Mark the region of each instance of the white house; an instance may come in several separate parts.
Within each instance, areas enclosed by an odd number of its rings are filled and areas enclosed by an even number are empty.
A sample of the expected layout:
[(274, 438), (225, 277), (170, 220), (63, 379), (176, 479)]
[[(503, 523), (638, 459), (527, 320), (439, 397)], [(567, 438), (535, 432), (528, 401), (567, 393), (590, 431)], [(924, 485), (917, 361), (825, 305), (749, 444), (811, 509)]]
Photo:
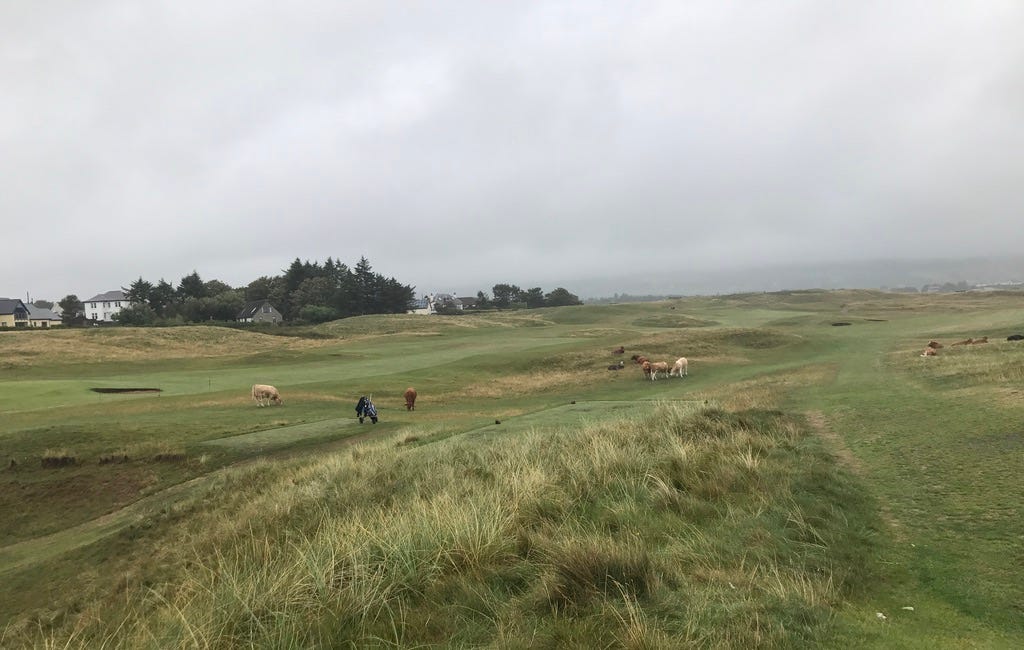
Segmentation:
[(438, 293), (436, 294), (429, 294), (423, 298), (415, 301), (410, 313), (429, 315), (436, 314), (444, 310), (464, 310), (463, 302), (457, 297), (452, 294), (444, 293)]
[(86, 318), (94, 321), (111, 322), (113, 315), (119, 312), (123, 307), (127, 307), (129, 303), (121, 290), (104, 292), (84, 301), (84, 310)]
[(444, 293), (436, 293), (427, 296), (430, 314), (435, 314), (443, 310), (463, 310), (464, 306), (461, 300), (452, 294)]

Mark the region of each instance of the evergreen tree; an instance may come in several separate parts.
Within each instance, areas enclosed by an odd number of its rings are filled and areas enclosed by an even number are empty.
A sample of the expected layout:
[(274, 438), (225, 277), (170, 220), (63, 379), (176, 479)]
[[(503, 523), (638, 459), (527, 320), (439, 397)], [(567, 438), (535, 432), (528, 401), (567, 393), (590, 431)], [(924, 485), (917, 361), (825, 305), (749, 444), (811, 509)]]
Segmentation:
[(165, 317), (174, 304), (176, 295), (174, 287), (162, 277), (154, 287), (150, 293), (149, 305), (159, 317)]
[(355, 288), (356, 309), (358, 314), (376, 313), (377, 301), (376, 297), (377, 287), (376, 279), (372, 271), (369, 261), (363, 256), (356, 265), (354, 274)]
[(194, 269), (193, 273), (182, 278), (177, 288), (177, 294), (179, 299), (184, 300), (191, 298), (196, 299), (204, 297), (205, 293), (205, 285), (198, 273)]
[(537, 308), (545, 306), (545, 297), (542, 288), (538, 287), (529, 289), (522, 294), (523, 300), (526, 304), (527, 308)]
[(492, 293), (494, 297), (493, 302), (496, 307), (501, 308), (509, 308), (513, 302), (521, 302), (522, 291), (517, 285), (501, 284), (497, 284), (492, 287)]
[(128, 288), (122, 287), (122, 290), (128, 302), (138, 304), (147, 304), (151, 302), (154, 287), (150, 282), (146, 281), (140, 276), (137, 280), (130, 284)]

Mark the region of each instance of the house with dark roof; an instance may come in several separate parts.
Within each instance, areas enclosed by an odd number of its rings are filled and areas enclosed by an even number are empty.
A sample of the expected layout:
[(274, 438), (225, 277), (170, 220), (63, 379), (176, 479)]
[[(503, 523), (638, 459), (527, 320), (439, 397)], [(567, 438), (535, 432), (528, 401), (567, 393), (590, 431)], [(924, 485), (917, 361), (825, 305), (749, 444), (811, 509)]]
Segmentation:
[(29, 311), (24, 302), (19, 299), (0, 298), (0, 328), (15, 327), (30, 327)]
[(252, 323), (266, 323), (279, 324), (283, 322), (283, 317), (281, 313), (273, 307), (268, 300), (261, 300), (247, 303), (239, 313), (236, 319), (237, 322)]
[(113, 322), (113, 316), (123, 308), (128, 306), (129, 302), (122, 291), (118, 290), (98, 294), (87, 300), (83, 301), (85, 314), (86, 318), (94, 321), (109, 322)]
[(29, 304), (27, 308), (29, 312), (29, 327), (47, 328), (62, 325), (62, 318), (52, 310)]

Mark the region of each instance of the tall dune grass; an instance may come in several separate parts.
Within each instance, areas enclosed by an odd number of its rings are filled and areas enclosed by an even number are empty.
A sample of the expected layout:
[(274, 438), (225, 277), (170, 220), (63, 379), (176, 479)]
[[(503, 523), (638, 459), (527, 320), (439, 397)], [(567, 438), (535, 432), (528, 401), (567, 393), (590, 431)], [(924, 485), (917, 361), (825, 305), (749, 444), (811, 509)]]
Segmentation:
[(874, 523), (871, 504), (798, 420), (777, 411), (727, 412), (719, 408), (662, 405), (646, 416), (514, 437), (467, 441), (456, 438), (425, 446), (396, 445), (394, 441), (356, 449), (290, 470), (268, 464), (245, 469), (219, 489), (239, 489), (220, 507), (192, 515), (167, 559), (191, 567), (166, 584), (135, 588), (83, 616), (74, 633), (44, 640), (51, 647), (220, 648), (492, 646), (499, 647), (756, 647), (812, 644), (827, 634), (832, 608), (867, 579)]

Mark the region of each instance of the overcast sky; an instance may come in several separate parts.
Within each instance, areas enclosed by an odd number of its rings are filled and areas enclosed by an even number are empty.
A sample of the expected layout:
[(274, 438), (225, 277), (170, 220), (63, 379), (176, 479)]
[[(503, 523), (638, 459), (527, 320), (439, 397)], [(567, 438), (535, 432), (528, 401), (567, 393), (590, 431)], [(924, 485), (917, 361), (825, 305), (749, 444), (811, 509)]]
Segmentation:
[(375, 271), (429, 291), (473, 292), (501, 282), (552, 289), (590, 278), (652, 272), (691, 273), (791, 263), (1000, 255), (1024, 252), (1024, 1), (862, 1), (481, 2), (96, 0), (0, 1), (0, 221), (0, 296), (59, 299), (70, 292), (85, 298), (143, 278), (173, 282), (192, 272), (236, 286), (280, 272), (294, 259), (369, 259)]

